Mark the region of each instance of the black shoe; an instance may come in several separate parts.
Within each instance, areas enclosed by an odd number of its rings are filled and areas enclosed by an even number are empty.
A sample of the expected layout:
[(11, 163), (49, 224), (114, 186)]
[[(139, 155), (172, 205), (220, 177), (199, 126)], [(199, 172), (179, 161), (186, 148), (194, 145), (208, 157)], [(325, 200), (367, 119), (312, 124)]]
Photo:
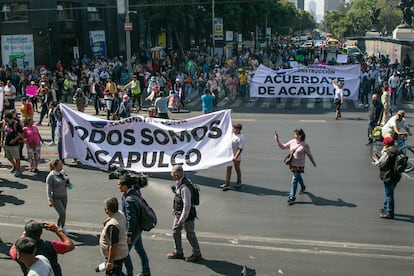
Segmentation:
[(295, 202), (295, 198), (291, 197), (289, 197), (288, 202), (287, 200), (288, 205), (293, 205)]
[(167, 256), (168, 259), (184, 259), (184, 257), (183, 253), (182, 253), (170, 252), (172, 253), (168, 253)]
[(201, 260), (202, 260), (202, 258), (201, 254), (199, 255), (195, 255), (193, 253), (190, 257), (186, 257), (185, 260), (185, 261), (190, 262), (197, 262)]

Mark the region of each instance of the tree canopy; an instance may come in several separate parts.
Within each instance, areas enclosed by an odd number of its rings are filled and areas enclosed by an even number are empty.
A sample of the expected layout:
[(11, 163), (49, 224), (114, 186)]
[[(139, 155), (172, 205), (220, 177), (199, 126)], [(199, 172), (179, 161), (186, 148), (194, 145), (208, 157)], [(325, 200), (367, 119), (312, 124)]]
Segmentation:
[[(236, 33), (242, 34), (243, 40), (250, 40), (252, 32), (256, 33), (258, 27), (264, 29), (266, 26), (271, 28), (272, 34), (289, 35), (295, 32), (306, 32), (306, 30), (313, 30), (317, 26), (313, 17), (307, 11), (298, 11), (293, 4), (287, 0), (214, 0), (214, 18), (223, 17), (223, 25), (224, 31), (232, 31)], [(142, 14), (145, 22), (146, 35), (150, 40), (154, 42), (161, 31), (167, 31), (173, 38), (181, 41), (187, 46), (192, 43), (201, 44), (203, 40), (210, 41), (212, 30), (212, 6), (213, 0), (148, 0), (144, 1), (136, 0), (130, 0), (130, 9)]]
[[(325, 15), (323, 27), (324, 29), (338, 37), (355, 36), (360, 36), (365, 35), (366, 32), (372, 30), (378, 31), (383, 34), (389, 34), (401, 23), (402, 13), (398, 7), (400, 0), (355, 0), (348, 3), (343, 3), (341, 9), (337, 11), (330, 11)], [(377, 9), (380, 12), (373, 26), (371, 18), (372, 12)]]

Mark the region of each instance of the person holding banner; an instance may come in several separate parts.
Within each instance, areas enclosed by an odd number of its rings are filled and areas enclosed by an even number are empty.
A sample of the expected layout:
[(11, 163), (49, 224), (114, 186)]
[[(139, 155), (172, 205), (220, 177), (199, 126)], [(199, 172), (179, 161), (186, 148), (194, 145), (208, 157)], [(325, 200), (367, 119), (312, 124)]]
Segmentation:
[(275, 141), (281, 149), (289, 149), (289, 152), (293, 154), (293, 158), (291, 164), (290, 162), (289, 167), (293, 175), (292, 176), (291, 188), (288, 201), (286, 202), (290, 205), (294, 205), (296, 199), (297, 185), (300, 184), (301, 188), (300, 193), (304, 193), (306, 191), (306, 187), (303, 180), (302, 175), (304, 173), (305, 161), (306, 154), (307, 155), (315, 168), (316, 167), (316, 163), (311, 153), (309, 145), (305, 141), (306, 136), (304, 130), (300, 128), (294, 130), (293, 133), (294, 138), (284, 144), (280, 142), (278, 133), (275, 132), (275, 136), (274, 137)]
[(337, 121), (340, 117), (341, 119), (341, 112), (340, 108), (344, 101), (343, 92), (343, 83), (342, 81), (338, 81), (338, 82), (336, 85), (334, 79), (331, 80), (333, 86), (335, 89), (334, 101), (336, 108), (336, 119)]

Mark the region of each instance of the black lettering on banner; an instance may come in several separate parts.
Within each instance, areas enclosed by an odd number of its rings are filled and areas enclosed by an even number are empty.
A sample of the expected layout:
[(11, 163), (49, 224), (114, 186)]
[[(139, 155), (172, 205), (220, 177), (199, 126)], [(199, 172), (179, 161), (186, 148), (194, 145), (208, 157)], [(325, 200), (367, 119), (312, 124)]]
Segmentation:
[(79, 126), (75, 126), (74, 128), (76, 132), (79, 136), (79, 137), (81, 140), (85, 140), (87, 138), (88, 134), (88, 130), (86, 128)]
[[(194, 140), (197, 141), (201, 141), (205, 136), (208, 130), (206, 126), (203, 126), (199, 127), (192, 129), (191, 134)], [(199, 133), (199, 130), (201, 130), (201, 133)]]
[(296, 95), (296, 91), (293, 91), (297, 89), (296, 87), (292, 86), (293, 87), (289, 87), (288, 90), (289, 95)]
[(134, 131), (133, 129), (126, 129), (124, 132), (124, 144), (130, 146), (134, 145), (136, 142), (136, 140), (134, 136), (133, 137)]
[(264, 83), (269, 83), (267, 82), (272, 83), (274, 83), (272, 81), (272, 77), (268, 75), (268, 77), (267, 75), (264, 81)]
[(140, 161), (141, 155), (139, 152), (129, 152), (128, 155), (128, 159), (126, 167), (129, 168), (131, 168), (133, 163), (138, 163)]
[[(201, 152), (199, 150), (195, 149), (192, 149), (188, 151), (185, 156), (186, 164), (189, 166), (194, 166), (198, 164), (200, 162), (201, 158)], [(192, 156), (194, 156), (197, 158), (193, 161), (191, 161)]]
[(287, 97), (288, 93), (288, 90), (287, 92), (286, 87), (283, 86), (283, 88), (282, 86), (279, 92), (279, 95), (286, 95)]
[(184, 155), (185, 152), (183, 150), (179, 150), (175, 152), (174, 152), (171, 157), (171, 165), (183, 165), (183, 162), (179, 162), (179, 164), (176, 160), (176, 158), (178, 155), (182, 155), (180, 156)]
[(258, 89), (258, 93), (259, 95), (263, 95), (267, 93), (267, 87), (265, 87), (259, 86)]
[(307, 95), (306, 91), (304, 87), (300, 87), (297, 93), (298, 97), (300, 95)]
[(157, 152), (153, 151), (155, 152), (152, 152), (152, 159), (150, 163), (148, 163), (148, 155), (151, 153), (147, 152), (143, 152), (142, 165), (146, 168), (150, 168), (154, 166), (156, 162), (157, 156)]
[(93, 161), (95, 164), (96, 162), (94, 155), (89, 148), (86, 148), (87, 153), (85, 159), (86, 161), (90, 160), (94, 160)]
[(177, 137), (180, 142), (184, 142), (186, 140), (187, 143), (191, 141), (191, 137), (187, 131), (185, 130), (180, 132), (179, 135), (175, 132), (171, 130), (168, 131), (168, 132), (170, 136), (173, 143), (173, 144), (177, 144)]
[(67, 121), (67, 122), (69, 129), (70, 132), (71, 134), (72, 139), (74, 136), (74, 128), (73, 124), (69, 121)]
[(316, 87), (308, 87), (308, 95), (311, 95), (315, 93), (316, 91)]
[(154, 133), (154, 137), (158, 144), (163, 145), (164, 145), (168, 144), (169, 140), (169, 136), (168, 135), (164, 130), (160, 129), (155, 129), (153, 135)]
[(141, 131), (141, 135), (143, 139), (141, 139), (141, 143), (145, 145), (149, 145), (153, 144), (154, 140), (152, 136), (149, 134), (151, 134), (151, 130), (147, 128), (143, 128)]
[(309, 82), (309, 77), (307, 76), (302, 76), (302, 83), (308, 84)]
[(125, 166), (124, 167), (122, 152), (121, 152), (117, 151), (119, 152), (115, 152), (112, 158), (109, 163), (109, 166), (111, 166), (115, 164), (116, 165), (120, 168), (124, 168)]
[(158, 165), (159, 168), (166, 167), (168, 167), (169, 164), (167, 163), (163, 163), (164, 159), (164, 153), (162, 150), (159, 154)]
[(209, 138), (216, 139), (222, 136), (222, 131), (219, 127), (215, 126), (218, 125), (222, 122), (219, 120), (215, 120), (210, 123), (210, 131), (208, 135)]
[(107, 162), (99, 157), (102, 155), (106, 156), (110, 153), (104, 150), (97, 150), (95, 153), (95, 157), (97, 162), (101, 165), (106, 165), (107, 163)]
[(97, 144), (99, 144), (105, 141), (106, 133), (104, 131), (98, 130), (93, 129), (91, 132), (90, 139), (89, 137), (89, 142)]
[(108, 144), (113, 145), (118, 145), (122, 143), (122, 133), (118, 130), (112, 130), (108, 132), (107, 136), (107, 140)]
[(343, 89), (343, 96), (345, 97), (349, 97), (351, 93), (349, 89)]
[(301, 82), (301, 76), (293, 76), (291, 82), (296, 84), (300, 84)]

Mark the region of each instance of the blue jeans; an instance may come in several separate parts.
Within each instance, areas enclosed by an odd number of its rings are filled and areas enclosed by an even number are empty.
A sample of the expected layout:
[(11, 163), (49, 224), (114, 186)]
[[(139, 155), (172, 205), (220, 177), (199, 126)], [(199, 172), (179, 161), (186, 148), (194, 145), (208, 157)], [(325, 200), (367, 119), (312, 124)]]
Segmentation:
[[(131, 242), (128, 246), (128, 249), (131, 250), (133, 246), (135, 250), (139, 256), (141, 260), (142, 268), (142, 272), (144, 273), (148, 273), (150, 272), (149, 265), (149, 261), (145, 250), (143, 246), (141, 232), (139, 232), (131, 237)], [(125, 266), (127, 270), (127, 274), (128, 276), (133, 275), (133, 267), (130, 255), (128, 255), (125, 260)]]
[(289, 197), (295, 200), (296, 199), (297, 185), (299, 183), (302, 189), (302, 191), (305, 187), (301, 173), (297, 172), (294, 172), (292, 176), (291, 188)]
[(185, 85), (185, 97), (187, 100), (191, 100), (192, 94), (192, 85)]
[[(186, 221), (183, 223), (184, 229), (185, 229), (187, 238), (189, 242), (192, 247), (193, 254), (196, 255), (201, 255), (199, 244), (195, 232), (195, 227), (194, 220), (190, 220), (192, 221)], [(174, 246), (175, 252), (179, 254), (183, 254), (182, 241), (181, 236), (181, 232), (183, 227), (177, 227), (176, 225), (178, 221), (177, 217), (174, 218), (173, 226), (173, 230)]]
[(384, 182), (384, 190), (385, 194), (384, 199), (384, 208), (385, 212), (393, 216), (394, 214), (394, 190), (397, 184), (397, 182), (393, 181), (387, 181), (389, 182)]

